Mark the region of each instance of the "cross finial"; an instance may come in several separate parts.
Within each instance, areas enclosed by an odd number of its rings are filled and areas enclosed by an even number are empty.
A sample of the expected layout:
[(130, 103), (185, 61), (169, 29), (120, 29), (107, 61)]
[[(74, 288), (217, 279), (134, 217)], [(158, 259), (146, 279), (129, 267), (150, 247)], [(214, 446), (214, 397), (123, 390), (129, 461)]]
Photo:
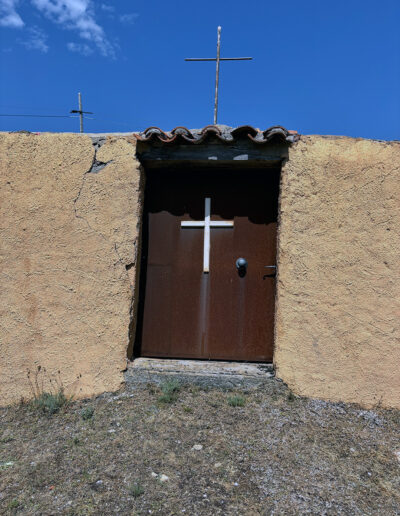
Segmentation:
[(219, 77), (220, 61), (235, 61), (252, 60), (252, 57), (244, 57), (224, 58), (220, 58), (221, 31), (222, 27), (218, 25), (217, 34), (217, 53), (216, 58), (186, 58), (185, 61), (216, 61), (216, 72), (215, 91), (214, 114), (214, 125), (218, 124), (217, 123), (218, 111), (218, 97), (219, 81)]

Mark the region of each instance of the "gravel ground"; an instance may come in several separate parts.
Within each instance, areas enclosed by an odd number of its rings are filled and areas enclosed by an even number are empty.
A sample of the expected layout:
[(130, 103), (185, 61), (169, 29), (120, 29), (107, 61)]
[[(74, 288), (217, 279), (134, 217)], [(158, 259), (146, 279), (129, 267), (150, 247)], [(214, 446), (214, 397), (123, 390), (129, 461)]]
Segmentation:
[(178, 388), (166, 395), (157, 388), (149, 386), (140, 391), (109, 394), (87, 401), (74, 401), (50, 416), (31, 404), (0, 410), (0, 514), (56, 515), (109, 515), (280, 515), (305, 514), (326, 515), (400, 515), (400, 450), (399, 433), (400, 411), (379, 409), (365, 411), (354, 405), (336, 404), (296, 397), (279, 381), (271, 379), (258, 389), (247, 392), (197, 389), (193, 387)]

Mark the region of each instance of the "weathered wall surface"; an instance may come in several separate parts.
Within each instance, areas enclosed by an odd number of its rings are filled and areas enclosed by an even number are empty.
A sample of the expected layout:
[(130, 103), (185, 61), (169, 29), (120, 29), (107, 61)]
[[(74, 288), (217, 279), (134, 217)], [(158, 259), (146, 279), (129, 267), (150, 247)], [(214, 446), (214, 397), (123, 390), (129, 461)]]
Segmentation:
[(140, 213), (141, 177), (139, 166), (134, 157), (135, 146), (127, 137), (108, 137), (96, 151), (89, 136), (60, 134), (0, 134), (0, 168), (1, 188), (0, 211), (0, 289), (0, 404), (5, 405), (33, 395), (26, 373), (31, 370), (31, 382), (39, 366), (38, 382), (47, 390), (49, 380), (62, 382), (67, 391), (80, 397), (117, 389), (121, 384), (126, 363), (135, 276)]
[(282, 179), (278, 292), (276, 320), (276, 340), (275, 363), (278, 375), (298, 394), (338, 401), (357, 402), (367, 406), (400, 407), (400, 143), (312, 136), (303, 138), (290, 149), (289, 159), (284, 168)]
[[(49, 381), (62, 382), (67, 391), (79, 397), (117, 389), (122, 383), (134, 311), (133, 300), (137, 298), (136, 265), (142, 201), (143, 179), (135, 154), (134, 139), (111, 135), (94, 146), (89, 136), (61, 134), (0, 134), (0, 406), (33, 396), (27, 374), (30, 370), (32, 383), (39, 366), (38, 381), (47, 390)], [(333, 400), (400, 408), (400, 193), (399, 189), (400, 143), (311, 136), (303, 138), (291, 147), (282, 177), (275, 363), (278, 375), (298, 394)]]

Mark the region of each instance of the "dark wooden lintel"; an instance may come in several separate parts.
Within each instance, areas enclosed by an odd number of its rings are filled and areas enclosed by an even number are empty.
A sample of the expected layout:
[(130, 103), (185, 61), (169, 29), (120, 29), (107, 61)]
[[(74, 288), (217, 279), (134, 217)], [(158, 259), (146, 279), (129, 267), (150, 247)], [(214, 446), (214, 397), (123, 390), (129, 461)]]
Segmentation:
[(281, 143), (270, 143), (259, 145), (246, 140), (244, 141), (236, 141), (231, 144), (227, 143), (212, 142), (205, 144), (179, 144), (179, 145), (156, 143), (151, 144), (138, 142), (137, 149), (137, 156), (141, 162), (147, 167), (156, 168), (180, 164), (196, 164), (204, 166), (274, 166), (280, 163), (284, 159), (288, 157), (288, 145)]

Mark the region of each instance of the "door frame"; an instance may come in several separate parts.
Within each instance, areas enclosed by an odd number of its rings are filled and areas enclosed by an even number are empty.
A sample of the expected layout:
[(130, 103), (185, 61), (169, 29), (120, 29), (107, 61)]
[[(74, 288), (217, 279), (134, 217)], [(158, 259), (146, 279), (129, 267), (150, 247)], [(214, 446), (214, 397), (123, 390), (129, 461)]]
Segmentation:
[[(184, 168), (189, 171), (197, 168), (217, 171), (226, 168), (242, 170), (257, 169), (265, 169), (267, 174), (269, 168), (280, 168), (280, 175), (278, 201), (277, 234), (276, 265), (274, 328), (274, 347), (276, 332), (276, 304), (278, 291), (279, 273), (278, 267), (279, 259), (279, 230), (281, 218), (280, 205), (283, 166), (288, 157), (290, 142), (274, 141), (258, 147), (247, 140), (238, 142), (233, 145), (226, 145), (206, 143), (202, 145), (176, 145), (166, 150), (164, 146), (158, 142), (142, 142), (138, 141), (136, 155), (142, 166), (142, 171), (145, 180), (147, 171), (162, 168)], [(143, 192), (141, 226), (138, 249), (137, 281), (139, 285), (136, 289), (136, 302), (135, 319), (130, 329), (130, 342), (128, 354), (128, 359), (132, 360), (141, 357), (141, 352), (139, 339), (141, 335), (144, 309), (144, 296), (147, 272), (147, 266), (142, 255), (142, 248), (148, 245), (148, 227), (143, 222), (146, 191), (146, 185)]]

